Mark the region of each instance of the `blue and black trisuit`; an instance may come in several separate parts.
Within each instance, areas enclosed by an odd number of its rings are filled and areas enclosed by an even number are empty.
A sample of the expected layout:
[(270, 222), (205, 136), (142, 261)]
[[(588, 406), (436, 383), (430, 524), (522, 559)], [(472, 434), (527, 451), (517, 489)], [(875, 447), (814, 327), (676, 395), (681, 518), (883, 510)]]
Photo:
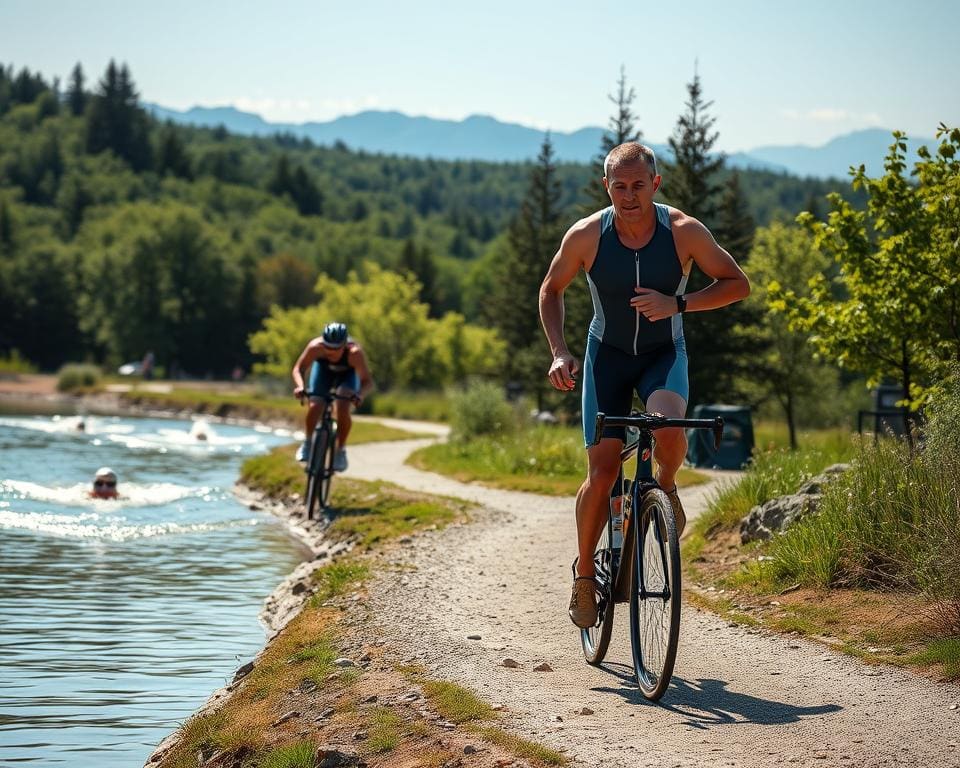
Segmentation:
[[(586, 275), (593, 302), (594, 316), (590, 325), (584, 364), (582, 407), (584, 439), (588, 447), (593, 442), (597, 412), (611, 415), (628, 415), (631, 409), (634, 390), (644, 403), (655, 390), (666, 389), (688, 399), (687, 357), (680, 313), (652, 323), (630, 305), (635, 286), (652, 289), (667, 295), (679, 295), (684, 292), (688, 275), (681, 267), (672, 233), (668, 207), (656, 203), (656, 227), (650, 241), (643, 248), (631, 249), (622, 245), (614, 225), (614, 210), (611, 206), (602, 212), (600, 222), (601, 230), (596, 258)], [(602, 437), (626, 438), (624, 428), (604, 427)]]
[(356, 370), (350, 365), (348, 360), (349, 354), (357, 348), (356, 342), (349, 338), (343, 349), (342, 355), (336, 361), (329, 361), (324, 359), (315, 360), (311, 367), (309, 378), (308, 389), (312, 399), (320, 399), (324, 394), (345, 384), (352, 392), (359, 392), (361, 387), (359, 376)]

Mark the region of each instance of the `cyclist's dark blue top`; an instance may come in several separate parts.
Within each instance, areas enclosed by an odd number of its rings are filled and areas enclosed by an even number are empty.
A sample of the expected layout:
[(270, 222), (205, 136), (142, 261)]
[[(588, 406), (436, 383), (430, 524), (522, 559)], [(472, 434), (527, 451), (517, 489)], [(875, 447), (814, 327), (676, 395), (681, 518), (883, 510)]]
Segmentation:
[(683, 294), (688, 276), (682, 270), (672, 234), (668, 207), (655, 203), (657, 221), (654, 233), (648, 244), (639, 249), (629, 249), (621, 243), (614, 224), (614, 210), (611, 206), (602, 212), (600, 221), (601, 231), (596, 258), (587, 276), (595, 313), (589, 329), (589, 335), (628, 354), (637, 355), (663, 345), (671, 345), (684, 338), (680, 313), (652, 323), (630, 305), (636, 285), (670, 295)]

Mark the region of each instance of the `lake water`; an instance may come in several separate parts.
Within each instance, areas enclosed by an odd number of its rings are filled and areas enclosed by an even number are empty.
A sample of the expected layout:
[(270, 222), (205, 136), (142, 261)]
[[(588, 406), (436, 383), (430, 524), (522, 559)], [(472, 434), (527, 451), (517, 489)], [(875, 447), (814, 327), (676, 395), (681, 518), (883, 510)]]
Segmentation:
[[(264, 597), (302, 560), (304, 552), (271, 515), (246, 509), (230, 493), (244, 458), (293, 439), (290, 435), (219, 424), (199, 427), (208, 439), (198, 439), (196, 422), (85, 416), (79, 432), (78, 417), (0, 416), (0, 766), (141, 766), (157, 744), (262, 647), (266, 636), (257, 618)], [(94, 472), (106, 464), (119, 474), (119, 500), (93, 500), (87, 495)]]

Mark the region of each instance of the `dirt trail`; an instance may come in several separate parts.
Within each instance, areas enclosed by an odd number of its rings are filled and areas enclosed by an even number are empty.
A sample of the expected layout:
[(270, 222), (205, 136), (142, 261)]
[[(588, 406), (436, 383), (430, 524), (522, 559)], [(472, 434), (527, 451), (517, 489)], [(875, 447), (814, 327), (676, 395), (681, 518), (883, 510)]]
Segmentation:
[[(658, 706), (646, 703), (632, 682), (626, 605), (621, 607), (606, 664), (598, 670), (583, 662), (578, 634), (566, 615), (575, 530), (572, 501), (460, 483), (403, 465), (408, 453), (430, 440), (352, 446), (350, 477), (385, 479), (411, 489), (460, 497), (483, 505), (474, 524), (416, 538), (394, 562), (416, 568), (382, 575), (370, 586), (371, 606), (398, 658), (424, 664), (439, 678), (455, 680), (476, 690), (488, 701), (505, 705), (507, 722), (517, 733), (562, 750), (581, 764), (608, 766), (762, 766), (782, 764), (829, 766), (960, 766), (960, 709), (949, 708), (960, 700), (960, 688), (933, 683), (892, 667), (872, 667), (812, 643), (731, 625), (715, 615), (684, 604), (680, 649), (672, 686)], [(690, 519), (700, 513), (715, 482), (680, 492)], [(520, 670), (500, 665), (505, 656), (519, 661)], [(545, 661), (554, 671), (532, 670)], [(577, 714), (586, 706), (593, 714)]]

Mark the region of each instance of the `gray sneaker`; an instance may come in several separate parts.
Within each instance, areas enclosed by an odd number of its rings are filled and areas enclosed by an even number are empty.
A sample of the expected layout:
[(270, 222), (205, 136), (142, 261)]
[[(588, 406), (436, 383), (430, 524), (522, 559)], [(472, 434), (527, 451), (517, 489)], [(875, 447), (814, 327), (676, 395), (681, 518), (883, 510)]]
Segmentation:
[(310, 440), (308, 437), (299, 447), (296, 453), (295, 460), (299, 462), (306, 462), (310, 451)]
[(575, 577), (568, 612), (573, 623), (581, 629), (588, 629), (597, 623), (598, 609), (596, 595), (596, 580), (592, 577)]
[(677, 534), (678, 540), (686, 527), (686, 516), (678, 494), (678, 489), (676, 485), (673, 490), (667, 492), (667, 495), (670, 500), (674, 513), (676, 522)]
[(336, 454), (334, 459), (333, 466), (334, 471), (341, 472), (345, 471), (348, 467), (348, 462), (346, 449), (339, 449)]

